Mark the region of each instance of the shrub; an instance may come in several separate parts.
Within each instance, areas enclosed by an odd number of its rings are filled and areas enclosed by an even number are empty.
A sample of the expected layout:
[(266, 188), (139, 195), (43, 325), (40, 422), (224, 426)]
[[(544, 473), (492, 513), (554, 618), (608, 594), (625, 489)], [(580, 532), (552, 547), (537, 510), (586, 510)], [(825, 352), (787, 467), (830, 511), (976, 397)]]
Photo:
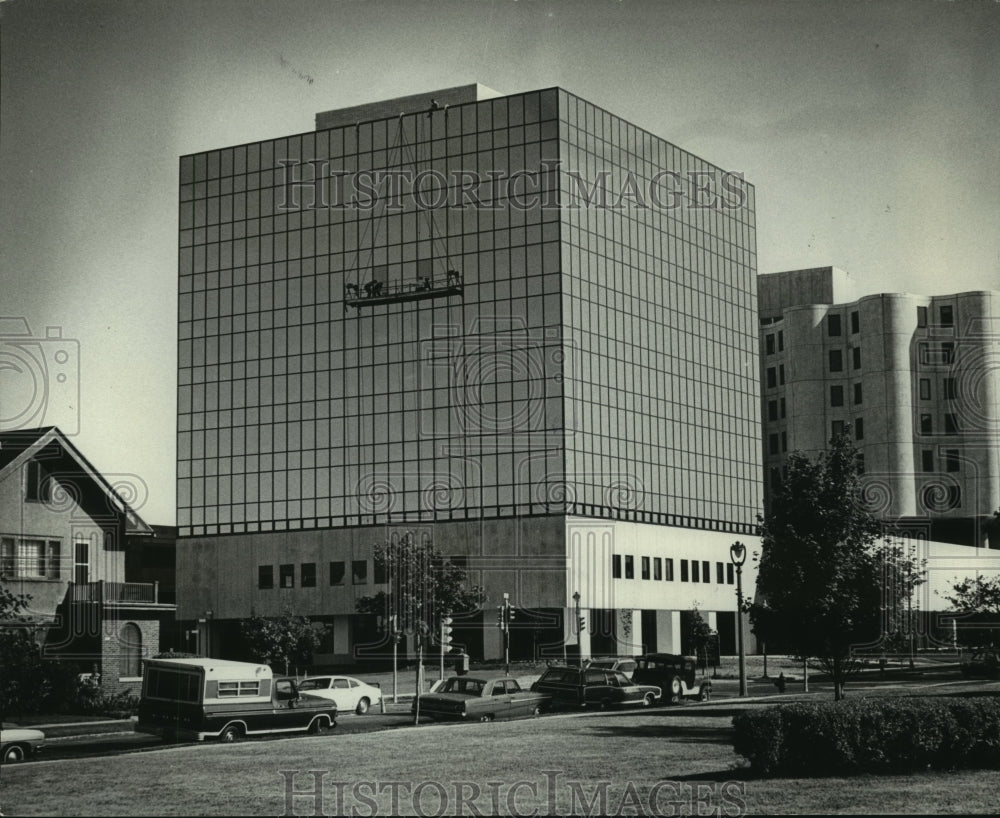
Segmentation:
[(966, 767), (1000, 768), (1000, 696), (971, 699), (934, 698), (862, 699), (846, 702), (800, 703), (741, 713), (734, 717), (734, 751), (748, 759), (753, 769), (763, 775), (814, 775), (818, 774), (891, 773)]
[(0, 711), (5, 715), (28, 715), (52, 711), (73, 697), (77, 683), (77, 671), (74, 666), (57, 660), (42, 658), (38, 647), (32, 640), (17, 632), (0, 633)]

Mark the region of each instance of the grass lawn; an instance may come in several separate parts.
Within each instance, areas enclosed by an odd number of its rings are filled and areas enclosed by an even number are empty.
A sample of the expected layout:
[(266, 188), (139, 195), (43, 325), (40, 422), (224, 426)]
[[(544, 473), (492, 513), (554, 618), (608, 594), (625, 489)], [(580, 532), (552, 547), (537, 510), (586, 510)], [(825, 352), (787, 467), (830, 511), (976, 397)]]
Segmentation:
[[(815, 813), (995, 813), (997, 771), (973, 771), (885, 777), (762, 780), (751, 777), (731, 748), (731, 718), (737, 703), (719, 702), (713, 705), (563, 716), (487, 724), (430, 725), (378, 732), (174, 747), (107, 758), (69, 759), (4, 767), (0, 803), (4, 815), (76, 815), (357, 814), (415, 814), (419, 806), (427, 814), (563, 814), (600, 813), (647, 814), (734, 814)], [(325, 786), (321, 803), (310, 795), (286, 797), (287, 782), (297, 791), (313, 791), (315, 777), (307, 771), (317, 771)]]

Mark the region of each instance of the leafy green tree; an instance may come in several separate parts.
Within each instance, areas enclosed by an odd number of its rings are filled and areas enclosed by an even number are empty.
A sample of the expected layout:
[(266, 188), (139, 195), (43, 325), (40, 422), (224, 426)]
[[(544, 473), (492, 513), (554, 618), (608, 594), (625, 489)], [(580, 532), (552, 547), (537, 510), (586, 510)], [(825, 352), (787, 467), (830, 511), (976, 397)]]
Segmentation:
[(252, 616), (241, 623), (241, 635), (253, 661), (273, 666), (286, 672), (290, 668), (307, 667), (312, 663), (313, 655), (321, 643), (325, 626), (317, 627), (307, 617), (295, 615), (287, 609), (281, 616), (271, 617)]
[(946, 598), (956, 612), (963, 614), (958, 626), (963, 642), (971, 644), (996, 644), (1000, 639), (1000, 575), (989, 579), (981, 576), (969, 577), (952, 585), (953, 593)]
[(891, 627), (890, 614), (903, 609), (915, 586), (923, 581), (923, 568), (883, 537), (882, 526), (862, 505), (857, 452), (845, 434), (831, 441), (830, 448), (813, 461), (800, 452), (792, 452), (787, 459), (787, 477), (773, 497), (771, 512), (761, 520), (762, 552), (759, 558), (757, 601), (749, 606), (754, 631), (763, 641), (793, 645), (800, 657), (815, 657), (833, 679), (836, 700), (842, 699), (845, 678), (856, 666), (853, 655), (856, 648), (878, 644)]
[(21, 621), (23, 618), (22, 613), (30, 604), (31, 596), (26, 594), (16, 594), (7, 587), (7, 577), (0, 572), (0, 622)]
[(690, 645), (700, 667), (706, 668), (708, 663), (708, 650), (713, 638), (713, 632), (707, 621), (702, 616), (696, 602), (691, 610), (682, 612), (682, 619), (683, 635), (686, 643)]
[(466, 572), (437, 551), (429, 537), (417, 538), (412, 531), (375, 546), (374, 561), (386, 578), (386, 590), (358, 599), (356, 605), (357, 612), (380, 617), (385, 630), (424, 638), (436, 633), (442, 615), (469, 613), (479, 609), (486, 597), (481, 586), (469, 586)]

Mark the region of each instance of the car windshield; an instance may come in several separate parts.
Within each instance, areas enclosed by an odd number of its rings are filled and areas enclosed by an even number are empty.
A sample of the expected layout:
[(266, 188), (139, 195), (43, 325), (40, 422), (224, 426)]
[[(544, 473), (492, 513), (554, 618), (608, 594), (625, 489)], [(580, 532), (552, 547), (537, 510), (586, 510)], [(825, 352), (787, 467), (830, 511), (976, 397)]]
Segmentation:
[(481, 695), (484, 687), (484, 682), (476, 679), (452, 678), (446, 682), (442, 692), (451, 693), (457, 693), (477, 696)]

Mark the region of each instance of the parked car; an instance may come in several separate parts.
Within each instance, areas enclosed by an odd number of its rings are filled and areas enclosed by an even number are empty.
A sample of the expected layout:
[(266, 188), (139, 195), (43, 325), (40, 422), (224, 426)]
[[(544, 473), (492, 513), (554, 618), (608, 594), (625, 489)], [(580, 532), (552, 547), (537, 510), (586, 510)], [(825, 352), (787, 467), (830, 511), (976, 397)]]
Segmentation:
[(3, 723), (0, 727), (0, 759), (4, 763), (17, 763), (28, 759), (36, 755), (43, 749), (45, 737), (44, 732), (33, 729), (21, 728), (11, 723)]
[(990, 647), (976, 649), (963, 653), (960, 662), (960, 670), (963, 677), (969, 678), (978, 677), (994, 679), (1000, 678), (1000, 649)]
[(657, 653), (652, 653), (636, 658), (637, 665), (632, 677), (635, 682), (660, 686), (665, 691), (667, 699), (670, 703), (676, 704), (686, 697), (692, 697), (704, 701), (710, 699), (712, 687), (711, 681), (705, 678), (697, 679), (697, 659), (691, 656)]
[[(419, 713), (434, 719), (453, 719), (476, 720), (485, 722), (497, 719), (539, 715), (550, 707), (550, 696), (522, 689), (517, 681), (509, 677), (483, 677), (453, 676), (434, 692), (421, 695), (419, 701)], [(410, 712), (416, 712), (417, 702), (415, 698)]]
[(635, 658), (617, 657), (598, 657), (585, 661), (585, 666), (622, 671), (627, 677), (632, 678), (637, 664)]
[(343, 676), (310, 676), (298, 682), (298, 691), (304, 692), (334, 701), (339, 711), (346, 712), (354, 712), (360, 715), (367, 713), (371, 707), (380, 703), (382, 695), (380, 688), (368, 684), (356, 678)]
[(206, 658), (179, 659), (152, 659), (146, 661), (136, 730), (171, 739), (203, 740), (209, 737), (232, 743), (246, 736), (303, 731), (321, 733), (336, 726), (337, 707), (333, 701), (298, 692), (295, 678), (275, 677), (267, 665)]
[(580, 667), (552, 666), (531, 687), (532, 691), (551, 695), (554, 705), (607, 708), (622, 705), (652, 706), (661, 696), (661, 688), (654, 685), (636, 684), (621, 671), (589, 666)]

